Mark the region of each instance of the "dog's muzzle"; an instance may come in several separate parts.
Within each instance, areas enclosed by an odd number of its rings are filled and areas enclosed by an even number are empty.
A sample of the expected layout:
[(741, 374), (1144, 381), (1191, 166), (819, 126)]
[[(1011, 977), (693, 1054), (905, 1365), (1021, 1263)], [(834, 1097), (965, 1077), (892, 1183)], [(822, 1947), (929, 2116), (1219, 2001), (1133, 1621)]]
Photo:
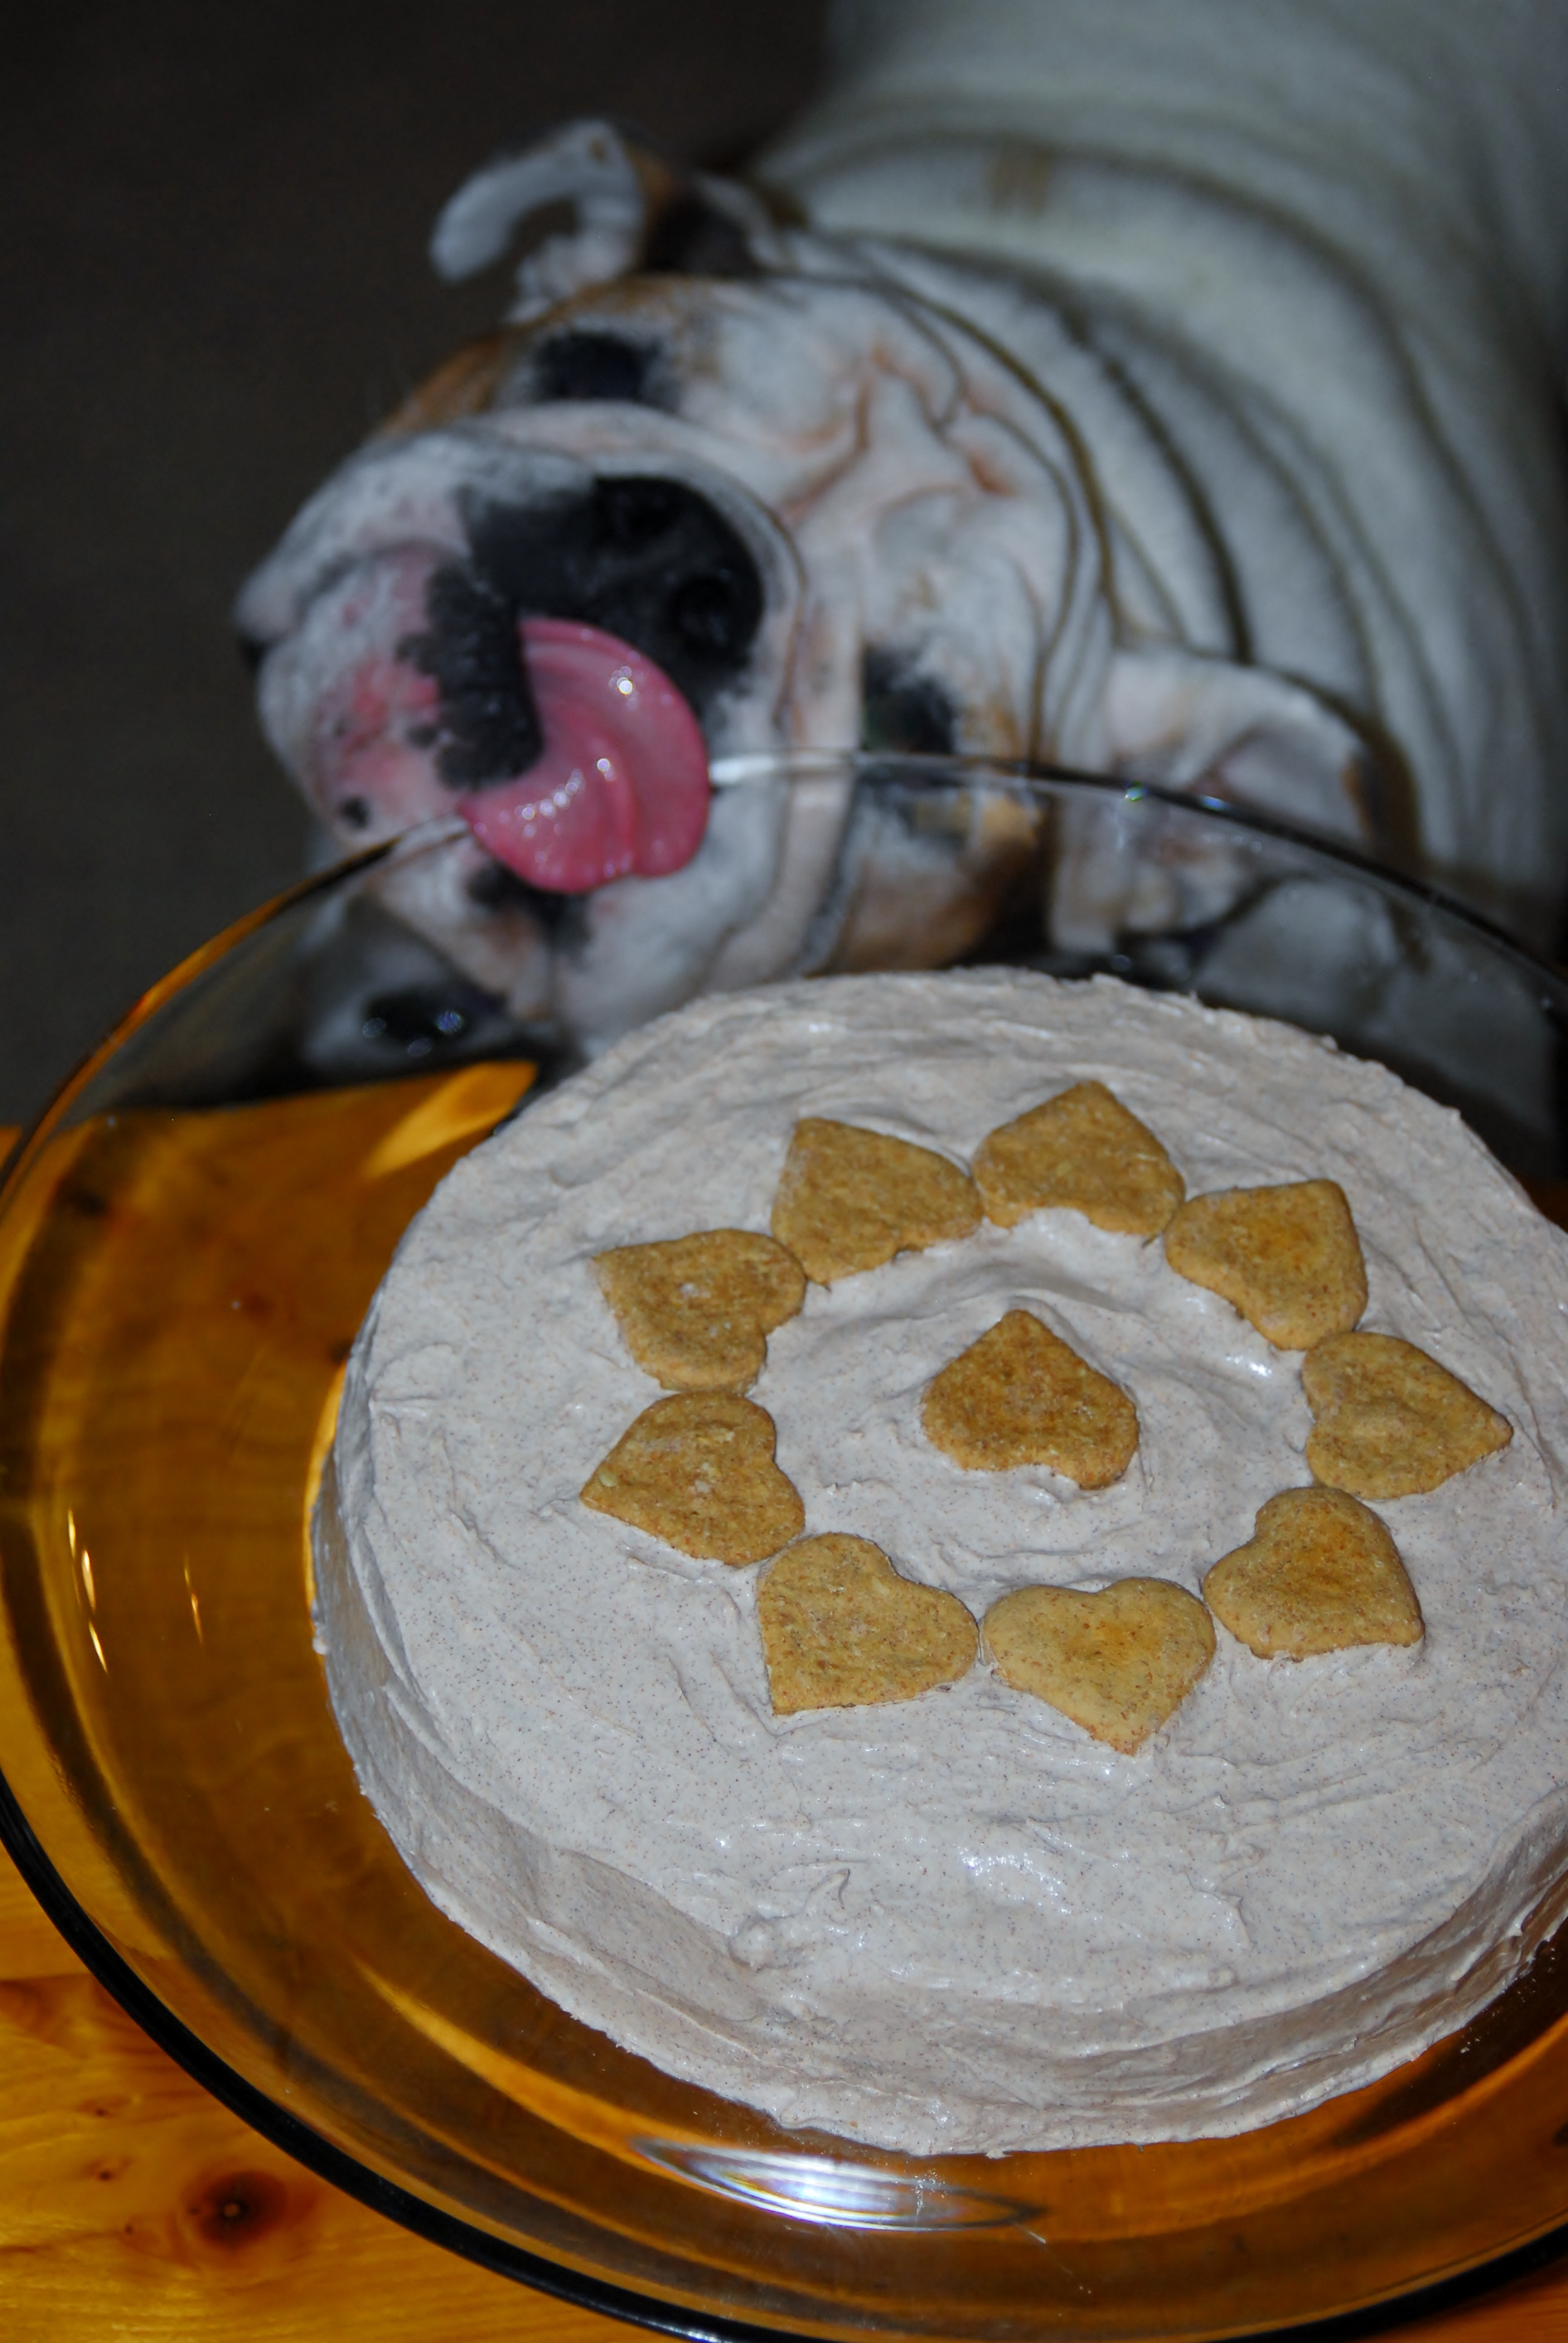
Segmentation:
[(448, 503), (437, 539), (342, 547), (297, 608), (293, 626), (266, 653), (261, 698), (269, 729), (325, 821), (346, 841), (385, 836), (441, 813), (460, 813), (485, 851), (532, 889), (576, 895), (627, 875), (664, 876), (685, 867), (703, 841), (711, 797), (702, 718), (744, 675), (766, 599), (755, 560), (730, 523), (693, 487), (662, 478), (618, 476), (515, 501), (470, 488)]

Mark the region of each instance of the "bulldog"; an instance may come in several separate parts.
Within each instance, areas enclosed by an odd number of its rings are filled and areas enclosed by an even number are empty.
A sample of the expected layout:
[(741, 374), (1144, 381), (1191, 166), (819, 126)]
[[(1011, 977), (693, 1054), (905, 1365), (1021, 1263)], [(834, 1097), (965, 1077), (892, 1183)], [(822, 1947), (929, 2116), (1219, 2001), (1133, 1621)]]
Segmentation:
[[(457, 355), (306, 507), (239, 598), (266, 730), (337, 850), (445, 820), (451, 849), (389, 870), (383, 898), (407, 933), (437, 944), (487, 1004), (587, 1050), (689, 996), (826, 966), (935, 964), (978, 941), (1014, 883), (1024, 845), (1006, 791), (977, 794), (970, 833), (957, 840), (847, 785), (829, 751), (968, 752), (1143, 779), (1251, 807), (1443, 880), (1538, 941), (1550, 940), (1564, 874), (1568, 517), (1559, 410), (1568, 166), (1557, 120), (1568, 68), (1568, 15), (1543, 0), (868, 0), (840, 7), (828, 91), (744, 184), (687, 171), (609, 122), (578, 123), (478, 171), (437, 223), (434, 264), (456, 279), (524, 249), (500, 330)], [(1055, 940), (1091, 954), (1127, 932), (1212, 917), (1229, 884), (1222, 859), (1134, 883), (1092, 812), (1056, 840)], [(799, 752), (788, 783), (767, 759)]]

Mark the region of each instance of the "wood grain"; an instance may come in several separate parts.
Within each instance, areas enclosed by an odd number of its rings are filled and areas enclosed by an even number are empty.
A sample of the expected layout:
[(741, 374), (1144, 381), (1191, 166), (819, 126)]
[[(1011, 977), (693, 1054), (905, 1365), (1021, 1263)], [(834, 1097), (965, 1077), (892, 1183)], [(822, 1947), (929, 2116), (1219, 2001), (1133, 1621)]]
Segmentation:
[[(95, 2343), (107, 2335), (139, 2343), (231, 2343), (242, 2321), (246, 2343), (608, 2343), (620, 2330), (613, 2323), (477, 2269), (387, 2222), (303, 2169), (218, 2105), (149, 2040), (87, 1974), (43, 1915), (8, 1859), (0, 1855), (0, 2328), (9, 2343)], [(1411, 2343), (1568, 2343), (1568, 2272), (1560, 2269), (1492, 2294), (1458, 2313), (1401, 2328)]]
[(0, 1855), (0, 2328), (9, 2343), (75, 2343), (111, 2335), (152, 2343), (230, 2343), (242, 2326), (248, 2343), (297, 2343), (331, 2335), (335, 2343), (443, 2343), (458, 2335), (467, 2343), (599, 2343), (623, 2329), (477, 2268), (397, 2227), (308, 2173), (223, 2108), (151, 2042), (84, 1969), (42, 1913), (8, 1859)]
[[(89, 1976), (38, 1906), (8, 1858), (0, 1853), (0, 2329), (8, 2343), (229, 2343), (242, 2328), (248, 2343), (611, 2343), (615, 2324), (482, 2271), (398, 2228), (314, 2177), (222, 2107), (157, 2047)], [(1448, 2314), (1400, 2328), (1409, 2343), (1568, 2343), (1568, 2266), (1561, 2266)], [(1543, 1203), (1568, 1206), (1568, 1189)]]

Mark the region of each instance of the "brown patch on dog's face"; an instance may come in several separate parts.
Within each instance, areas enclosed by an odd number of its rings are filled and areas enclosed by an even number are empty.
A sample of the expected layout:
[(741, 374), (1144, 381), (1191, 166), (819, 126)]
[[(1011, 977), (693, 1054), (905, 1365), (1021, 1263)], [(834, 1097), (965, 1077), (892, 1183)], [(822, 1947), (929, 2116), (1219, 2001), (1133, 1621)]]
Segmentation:
[(826, 973), (916, 971), (960, 962), (1010, 914), (1032, 869), (1032, 856), (1005, 850), (979, 865), (967, 861), (907, 877), (896, 870), (866, 871)]
[(489, 409), (513, 360), (518, 339), (517, 333), (502, 331), (477, 338), (460, 347), (419, 385), (379, 427), (376, 437), (398, 437), (470, 418)]
[(825, 973), (925, 970), (959, 962), (1016, 915), (1029, 916), (1039, 884), (1043, 826), (1040, 809), (1007, 795), (1005, 783), (910, 808), (900, 836), (881, 832), (860, 860), (850, 902)]

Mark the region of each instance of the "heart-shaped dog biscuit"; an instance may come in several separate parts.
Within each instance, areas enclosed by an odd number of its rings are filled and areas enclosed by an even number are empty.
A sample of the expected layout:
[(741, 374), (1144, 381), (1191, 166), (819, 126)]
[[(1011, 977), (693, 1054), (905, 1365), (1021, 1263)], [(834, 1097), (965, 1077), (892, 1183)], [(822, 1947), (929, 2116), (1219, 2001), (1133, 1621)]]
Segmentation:
[(1415, 1346), (1399, 1338), (1373, 1332), (1350, 1332), (1327, 1338), (1310, 1351), (1302, 1366), (1302, 1387), (1316, 1421), (1306, 1444), (1306, 1462), (1320, 1482), (1361, 1498), (1389, 1499), (1428, 1491), (1511, 1443), (1513, 1426), (1459, 1379)]
[(902, 1252), (971, 1235), (981, 1217), (979, 1197), (969, 1176), (940, 1154), (908, 1141), (833, 1121), (806, 1117), (796, 1125), (770, 1215), (773, 1235), (795, 1255), (812, 1282), (827, 1284), (843, 1276), (880, 1267)]
[(1095, 1594), (1041, 1585), (1025, 1586), (1000, 1598), (986, 1614), (983, 1626), (985, 1648), (1005, 1682), (1048, 1703), (1100, 1740), (1130, 1755), (1174, 1713), (1205, 1672), (1216, 1649), (1213, 1628), (1204, 1607), (1191, 1594), (1170, 1582), (1139, 1577), (1121, 1581)]
[(677, 1239), (620, 1247), (596, 1256), (595, 1267), (600, 1286), (637, 1364), (670, 1390), (747, 1389), (759, 1373), (766, 1355), (766, 1336), (800, 1310), (807, 1282), (799, 1264), (788, 1250), (769, 1235), (720, 1228)]
[(741, 1565), (763, 1560), (798, 1536), (805, 1523), (799, 1493), (774, 1461), (776, 1440), (774, 1420), (753, 1402), (715, 1391), (658, 1400), (638, 1417), (580, 1492), (583, 1503), (649, 1533), (689, 1555)]
[(1207, 1572), (1203, 1592), (1211, 1608), (1228, 1630), (1260, 1657), (1301, 1658), (1363, 1644), (1412, 1644), (1424, 1633), (1419, 1604), (1393, 1540), (1381, 1520), (1355, 1499), (1335, 1490), (1295, 1488), (1278, 1493), (1258, 1511), (1252, 1541), (1221, 1558)]
[(1324, 1336), (1353, 1328), (1366, 1305), (1367, 1285), (1360, 1243), (1347, 1201), (1336, 1182), (1312, 1181), (1202, 1194), (1182, 1204), (1165, 1232), (1166, 1260), (1179, 1274), (1228, 1300), (1275, 1348), (1305, 1351)]
[(1106, 1486), (1122, 1474), (1138, 1445), (1138, 1420), (1133, 1404), (1118, 1386), (1086, 1363), (1032, 1313), (1015, 1309), (937, 1373), (926, 1391), (920, 1413), (927, 1438), (966, 1469), (995, 1472), (1041, 1463), (1088, 1490)]
[(1110, 1231), (1150, 1236), (1161, 1232), (1184, 1198), (1184, 1182), (1158, 1141), (1103, 1082), (1081, 1081), (989, 1134), (976, 1153), (972, 1172), (989, 1220), (1010, 1228), (1035, 1210), (1063, 1207), (1081, 1211), (1094, 1224)]
[(879, 1548), (861, 1537), (831, 1534), (802, 1539), (779, 1558), (763, 1578), (759, 1594), (759, 1614), (773, 1708), (780, 1715), (808, 1709), (906, 1700), (961, 1677), (971, 1666), (979, 1645), (975, 1619), (957, 1596), (903, 1579)]

